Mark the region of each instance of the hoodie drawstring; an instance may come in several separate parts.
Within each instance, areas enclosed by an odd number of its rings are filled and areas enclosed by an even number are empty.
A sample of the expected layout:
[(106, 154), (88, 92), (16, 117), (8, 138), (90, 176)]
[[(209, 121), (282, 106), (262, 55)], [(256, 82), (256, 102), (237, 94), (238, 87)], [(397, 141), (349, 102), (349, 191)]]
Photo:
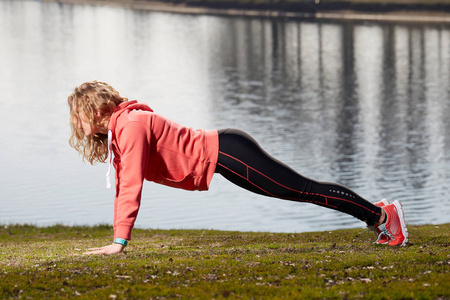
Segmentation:
[(112, 155), (112, 130), (108, 130), (108, 159), (107, 157), (108, 163), (108, 170), (106, 174), (106, 183), (107, 189), (111, 189), (111, 173)]
[[(113, 129), (116, 128), (117, 119), (124, 111), (135, 110), (140, 110), (152, 112), (154, 111), (149, 107), (147, 105), (138, 103), (136, 100), (131, 100), (129, 101), (125, 101), (118, 105), (111, 116), (108, 127)], [(110, 129), (108, 131), (108, 157), (107, 159), (109, 164), (108, 171), (106, 175), (107, 188), (110, 189), (111, 187), (111, 173), (112, 157), (113, 153), (112, 148), (112, 130)]]

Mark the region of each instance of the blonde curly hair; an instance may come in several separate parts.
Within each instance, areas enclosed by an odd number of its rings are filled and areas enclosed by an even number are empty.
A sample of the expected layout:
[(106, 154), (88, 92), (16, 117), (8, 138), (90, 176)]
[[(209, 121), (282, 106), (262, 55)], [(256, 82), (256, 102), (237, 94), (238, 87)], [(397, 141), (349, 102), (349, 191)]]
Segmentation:
[(95, 134), (87, 136), (83, 132), (78, 125), (81, 119), (80, 115), (83, 115), (83, 121), (89, 121), (93, 133), (95, 127), (107, 127), (110, 117), (118, 105), (123, 102), (128, 101), (128, 99), (120, 96), (118, 92), (111, 86), (106, 83), (97, 81), (86, 82), (75, 88), (73, 92), (68, 98), (68, 103), (70, 110), (70, 124), (72, 132), (69, 141), (70, 146), (74, 148), (83, 156), (83, 160), (88, 162), (93, 165), (98, 162), (105, 162), (108, 154), (108, 146), (107, 135), (103, 134)]

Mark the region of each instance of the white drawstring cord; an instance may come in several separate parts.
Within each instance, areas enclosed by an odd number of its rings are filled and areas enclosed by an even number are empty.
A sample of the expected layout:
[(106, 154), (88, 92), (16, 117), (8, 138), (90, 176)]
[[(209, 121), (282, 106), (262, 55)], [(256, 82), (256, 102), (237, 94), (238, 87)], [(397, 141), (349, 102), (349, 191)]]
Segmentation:
[(107, 189), (111, 189), (111, 170), (112, 152), (112, 130), (109, 130), (108, 133), (108, 159), (107, 157), (108, 165), (108, 170), (106, 174), (106, 183)]

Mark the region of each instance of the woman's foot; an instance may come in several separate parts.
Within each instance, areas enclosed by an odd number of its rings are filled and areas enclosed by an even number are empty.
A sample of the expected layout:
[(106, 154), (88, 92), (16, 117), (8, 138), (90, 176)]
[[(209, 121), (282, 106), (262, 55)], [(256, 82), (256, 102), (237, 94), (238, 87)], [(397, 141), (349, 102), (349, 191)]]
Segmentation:
[[(376, 234), (378, 239), (377, 240), (375, 243), (384, 244), (388, 243), (388, 241), (387, 237), (383, 234), (381, 232), (378, 228), (378, 226), (382, 224), (385, 220), (387, 216), (386, 215), (385, 211), (382, 209), (382, 214), (380, 218), (380, 224), (376, 224), (374, 227), (374, 230)], [(375, 205), (379, 207), (383, 207), (390, 204), (390, 203), (387, 199), (383, 199), (380, 201), (375, 203)]]
[[(386, 214), (386, 221), (380, 225), (375, 225), (376, 230), (380, 232), (378, 237), (377, 243), (381, 243), (381, 241), (384, 241), (383, 243), (387, 243), (390, 245), (399, 245), (404, 246), (408, 241), (408, 233), (404, 218), (404, 215), (401, 203), (397, 200), (390, 204), (382, 206), (382, 208)], [(386, 237), (386, 242), (382, 237)]]

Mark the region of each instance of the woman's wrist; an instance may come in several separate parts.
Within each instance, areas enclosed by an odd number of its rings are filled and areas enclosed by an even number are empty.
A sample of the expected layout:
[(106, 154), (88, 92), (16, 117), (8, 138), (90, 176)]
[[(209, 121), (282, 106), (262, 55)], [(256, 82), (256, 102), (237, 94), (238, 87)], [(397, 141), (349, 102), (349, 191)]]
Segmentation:
[(115, 238), (114, 241), (115, 244), (120, 244), (124, 246), (125, 248), (128, 244), (128, 241), (125, 239), (119, 238)]

